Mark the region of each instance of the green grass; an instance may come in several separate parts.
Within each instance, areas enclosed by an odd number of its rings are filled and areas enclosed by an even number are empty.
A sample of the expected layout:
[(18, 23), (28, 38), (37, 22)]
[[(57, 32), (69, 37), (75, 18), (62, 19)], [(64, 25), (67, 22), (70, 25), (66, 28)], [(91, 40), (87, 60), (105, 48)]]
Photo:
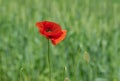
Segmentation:
[[(0, 0), (0, 81), (49, 81), (48, 75), (49, 69), (48, 70), (47, 53), (47, 39), (42, 36), (38, 33), (38, 29), (36, 28), (35, 23), (39, 21), (46, 20), (54, 21), (60, 24), (62, 28), (67, 30), (67, 35), (66, 39), (56, 46), (51, 45), (51, 57), (53, 65), (52, 66), (52, 77), (53, 81), (63, 81), (68, 75), (71, 81), (120, 81), (120, 0)], [(90, 62), (88, 64), (84, 58), (85, 51), (89, 54), (90, 58)], [(65, 73), (64, 69), (65, 65), (67, 68), (67, 73)]]

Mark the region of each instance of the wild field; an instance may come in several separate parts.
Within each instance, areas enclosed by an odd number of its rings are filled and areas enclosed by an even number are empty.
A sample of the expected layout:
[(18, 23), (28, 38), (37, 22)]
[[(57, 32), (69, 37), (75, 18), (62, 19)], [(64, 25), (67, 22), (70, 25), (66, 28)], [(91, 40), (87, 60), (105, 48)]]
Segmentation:
[(0, 81), (49, 81), (48, 73), (49, 71), (48, 67), (47, 54), (47, 42), (46, 38), (39, 34), (38, 30), (36, 26), (36, 22), (45, 20), (52, 21), (56, 22), (60, 24), (62, 28), (67, 30), (67, 35), (64, 41), (54, 47), (50, 42), (50, 57), (52, 61), (52, 81), (64, 81), (65, 78), (69, 78), (72, 81), (120, 81), (120, 0), (0, 0)]

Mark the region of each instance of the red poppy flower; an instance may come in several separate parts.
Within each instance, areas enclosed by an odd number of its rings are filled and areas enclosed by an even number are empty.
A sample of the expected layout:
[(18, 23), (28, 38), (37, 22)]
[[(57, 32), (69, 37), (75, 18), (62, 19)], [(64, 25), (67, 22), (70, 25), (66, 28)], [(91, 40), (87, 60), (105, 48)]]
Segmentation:
[(66, 34), (66, 30), (62, 30), (60, 25), (54, 22), (47, 21), (43, 21), (41, 22), (37, 22), (36, 25), (38, 28), (40, 33), (48, 39), (50, 39), (54, 45), (57, 45), (59, 43), (65, 38)]

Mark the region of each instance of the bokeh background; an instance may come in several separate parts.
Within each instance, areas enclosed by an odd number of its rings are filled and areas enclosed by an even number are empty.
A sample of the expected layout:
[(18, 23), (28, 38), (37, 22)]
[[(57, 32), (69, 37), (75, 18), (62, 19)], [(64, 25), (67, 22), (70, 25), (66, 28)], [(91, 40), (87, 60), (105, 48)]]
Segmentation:
[[(67, 77), (72, 81), (120, 81), (120, 0), (0, 0), (0, 81), (49, 81), (48, 75), (49, 69), (48, 70), (47, 53), (47, 41), (44, 37), (39, 34), (38, 30), (34, 24), (39, 21), (46, 20), (53, 21), (59, 23), (62, 27), (62, 28), (67, 30), (67, 36), (64, 41), (63, 41), (58, 45), (54, 47), (51, 43), (50, 50), (52, 62), (52, 77), (53, 81), (63, 81)], [(67, 67), (67, 71), (63, 68)]]

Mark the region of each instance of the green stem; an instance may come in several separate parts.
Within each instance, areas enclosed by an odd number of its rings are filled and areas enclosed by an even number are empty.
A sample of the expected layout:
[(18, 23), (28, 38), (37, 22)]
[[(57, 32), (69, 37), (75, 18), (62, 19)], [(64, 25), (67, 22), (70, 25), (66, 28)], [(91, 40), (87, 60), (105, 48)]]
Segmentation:
[(51, 65), (50, 54), (50, 50), (49, 39), (48, 40), (48, 60), (49, 72), (49, 80), (51, 81)]

